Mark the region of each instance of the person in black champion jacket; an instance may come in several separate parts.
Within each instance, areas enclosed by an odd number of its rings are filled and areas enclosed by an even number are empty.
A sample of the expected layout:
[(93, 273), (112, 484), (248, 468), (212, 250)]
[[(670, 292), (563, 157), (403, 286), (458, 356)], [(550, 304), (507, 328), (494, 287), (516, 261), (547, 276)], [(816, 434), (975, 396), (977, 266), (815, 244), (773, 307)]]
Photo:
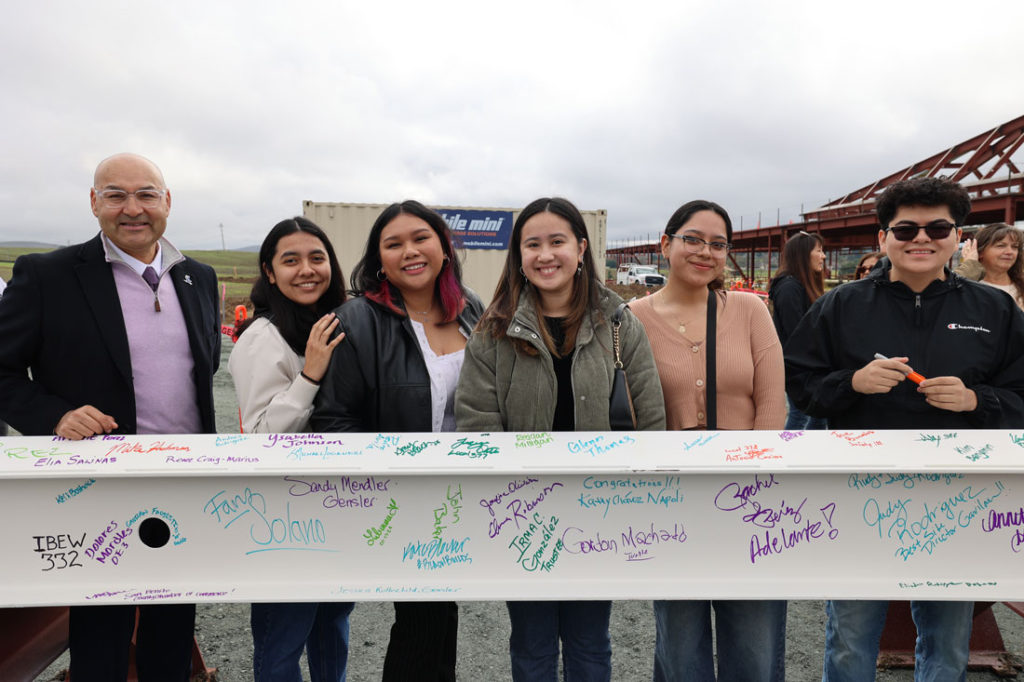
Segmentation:
[[(1024, 426), (1024, 316), (1004, 292), (967, 280), (944, 268), (945, 279), (936, 279), (918, 294), (901, 281), (890, 281), (891, 262), (865, 278), (833, 289), (813, 305), (785, 347), (787, 391), (797, 406), (813, 416), (827, 417), (832, 429), (863, 428), (880, 429), (937, 428), (1007, 428)], [(853, 374), (873, 361), (875, 352), (890, 358), (907, 357), (906, 365), (925, 377), (958, 377), (978, 398), (975, 410), (953, 412), (930, 405), (913, 382), (900, 379), (887, 393), (859, 393), (852, 384)]]
[[(942, 178), (915, 178), (888, 186), (876, 203), (880, 226), (879, 238), (889, 262), (873, 270), (869, 277), (835, 288), (814, 302), (784, 347), (787, 391), (797, 407), (810, 415), (827, 418), (831, 429), (1003, 429), (1024, 427), (1024, 315), (1007, 293), (961, 278), (945, 267), (957, 247), (970, 206), (969, 194), (957, 184)], [(823, 682), (872, 681), (888, 602), (867, 600), (829, 600), (826, 604), (827, 619)], [(917, 679), (965, 680), (973, 611), (973, 602), (911, 601), (911, 610), (919, 635), (916, 647)]]

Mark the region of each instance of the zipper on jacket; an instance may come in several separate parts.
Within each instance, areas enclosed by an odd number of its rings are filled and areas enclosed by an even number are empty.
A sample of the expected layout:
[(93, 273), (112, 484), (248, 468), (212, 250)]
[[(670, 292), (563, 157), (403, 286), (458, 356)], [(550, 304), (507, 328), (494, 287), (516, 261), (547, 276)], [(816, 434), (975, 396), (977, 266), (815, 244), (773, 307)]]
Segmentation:
[[(575, 364), (577, 360), (578, 354), (577, 352), (578, 348), (574, 346), (573, 353), (570, 364), (570, 384), (573, 396), (574, 430), (576, 430), (579, 423), (579, 398), (578, 398), (575, 386)], [(556, 394), (557, 392), (557, 385), (556, 387)]]
[(920, 326), (921, 318), (921, 294), (915, 294), (914, 315), (914, 326)]

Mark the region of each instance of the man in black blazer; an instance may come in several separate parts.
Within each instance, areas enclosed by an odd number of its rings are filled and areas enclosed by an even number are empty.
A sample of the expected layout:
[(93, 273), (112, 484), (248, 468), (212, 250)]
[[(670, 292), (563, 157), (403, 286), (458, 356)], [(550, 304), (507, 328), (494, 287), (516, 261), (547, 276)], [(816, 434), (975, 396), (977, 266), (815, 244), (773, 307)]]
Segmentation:
[[(23, 256), (17, 260), (0, 309), (0, 418), (25, 435), (56, 435), (73, 440), (104, 434), (215, 432), (212, 377), (219, 364), (221, 335), (216, 279), (213, 269), (181, 255), (163, 236), (172, 200), (160, 170), (150, 161), (134, 154), (117, 154), (98, 165), (89, 198), (102, 232), (87, 242), (50, 252)], [(71, 667), (76, 680), (125, 679), (128, 666), (128, 647), (134, 624), (135, 605), (71, 607)], [(195, 605), (143, 605), (136, 650), (139, 680), (188, 680)]]

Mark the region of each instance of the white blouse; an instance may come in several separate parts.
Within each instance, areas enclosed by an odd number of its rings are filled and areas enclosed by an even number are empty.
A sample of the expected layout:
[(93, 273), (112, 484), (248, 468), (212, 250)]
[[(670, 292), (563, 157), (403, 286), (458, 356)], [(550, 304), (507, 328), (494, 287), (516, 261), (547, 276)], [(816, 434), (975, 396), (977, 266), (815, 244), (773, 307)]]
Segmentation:
[(424, 327), (420, 322), (410, 319), (423, 355), (431, 383), (432, 432), (455, 432), (454, 396), (464, 358), (464, 349), (444, 355), (437, 355), (430, 347)]

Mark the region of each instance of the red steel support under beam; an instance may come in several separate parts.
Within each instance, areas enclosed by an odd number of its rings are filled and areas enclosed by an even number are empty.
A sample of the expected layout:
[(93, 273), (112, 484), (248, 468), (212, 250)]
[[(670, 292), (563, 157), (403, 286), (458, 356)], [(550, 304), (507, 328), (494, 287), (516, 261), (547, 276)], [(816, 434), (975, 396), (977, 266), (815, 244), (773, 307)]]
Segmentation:
[(740, 278), (746, 279), (746, 274), (745, 276), (742, 266), (738, 262), (735, 257), (735, 252), (731, 251), (729, 253), (729, 259), (733, 265), (740, 274)]

